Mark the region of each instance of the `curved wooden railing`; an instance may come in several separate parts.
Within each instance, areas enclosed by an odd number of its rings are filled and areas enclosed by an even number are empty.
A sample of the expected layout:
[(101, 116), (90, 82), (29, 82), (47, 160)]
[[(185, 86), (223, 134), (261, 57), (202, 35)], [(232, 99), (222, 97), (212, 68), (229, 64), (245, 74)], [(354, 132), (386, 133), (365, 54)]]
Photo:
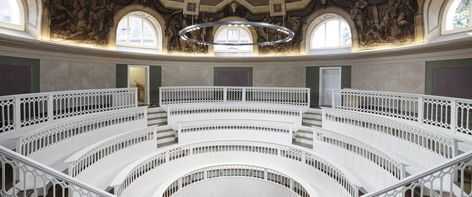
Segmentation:
[(303, 149), (299, 149), (295, 147), (259, 142), (251, 142), (245, 143), (241, 142), (221, 141), (212, 142), (198, 143), (172, 147), (168, 149), (152, 154), (131, 164), (120, 172), (112, 182), (111, 186), (115, 188), (116, 194), (119, 196), (135, 181), (149, 172), (168, 162), (196, 155), (223, 152), (250, 152), (258, 154), (277, 156), (302, 163), (322, 173), (331, 178), (341, 186), (350, 196), (355, 197), (359, 196), (359, 182), (351, 175), (346, 175), (344, 171), (339, 169), (339, 167), (320, 157)]
[[(39, 163), (27, 157), (23, 156), (0, 145), (0, 166), (2, 166), (2, 176), (0, 179), (1, 188), (0, 189), (0, 196), (11, 197), (22, 196), (26, 196), (27, 190), (35, 189), (33, 191), (37, 192), (35, 196), (55, 196), (59, 194), (66, 196), (97, 197), (114, 197), (116, 196), (99, 189), (98, 189), (80, 181), (49, 167)], [(3, 176), (3, 174), (9, 170), (5, 168), (11, 168), (12, 175), (11, 177)], [(47, 191), (51, 185), (54, 189), (53, 192)], [(22, 194), (19, 192), (25, 192)]]
[(266, 181), (272, 183), (274, 183), (287, 189), (297, 196), (304, 197), (310, 197), (310, 194), (306, 188), (301, 184), (292, 178), (282, 173), (266, 168), (256, 166), (242, 165), (218, 165), (204, 168), (191, 172), (181, 177), (177, 180), (173, 182), (167, 188), (164, 192), (159, 191), (159, 190), (154, 193), (153, 197), (170, 197), (177, 192), (184, 188), (193, 184), (217, 178), (226, 177), (240, 177), (257, 179)]
[(388, 92), (372, 91), (349, 89), (344, 89), (339, 92), (334, 94), (340, 95), (342, 101), (335, 102), (334, 108), (370, 113), (393, 117), (416, 122), (422, 125), (426, 125), (439, 128), (451, 134), (465, 134), (468, 138), (472, 133), (472, 100), (438, 96)]
[(335, 109), (329, 109), (325, 108), (323, 111), (324, 120), (350, 125), (375, 131), (414, 145), (427, 150), (432, 153), (440, 156), (446, 159), (450, 159), (456, 156), (458, 152), (457, 140), (453, 138), (417, 126), (404, 123), (403, 122), (381, 117), (364, 114), (354, 113), (348, 111)]
[(0, 96), (0, 134), (17, 129), (46, 122), (65, 118), (80, 115), (120, 109), (137, 107), (137, 88), (123, 88), (121, 89), (108, 89), (86, 90), (81, 90), (54, 92), (37, 93), (5, 96)]
[(193, 103), (229, 102), (249, 102), (266, 103), (290, 105), (301, 106), (309, 106), (310, 102), (310, 88), (292, 88), (270, 87), (235, 87), (227, 86), (229, 87), (217, 86), (178, 86), (174, 87), (160, 87), (160, 105), (165, 106), (174, 104)]
[(131, 108), (99, 113), (91, 115), (77, 117), (73, 119), (49, 125), (45, 127), (36, 130), (20, 137), (17, 143), (17, 152), (23, 155), (27, 156), (58, 143), (74, 137), (80, 135), (92, 132), (97, 129), (104, 128), (118, 124), (131, 122), (139, 120), (145, 120), (146, 114), (146, 108)]

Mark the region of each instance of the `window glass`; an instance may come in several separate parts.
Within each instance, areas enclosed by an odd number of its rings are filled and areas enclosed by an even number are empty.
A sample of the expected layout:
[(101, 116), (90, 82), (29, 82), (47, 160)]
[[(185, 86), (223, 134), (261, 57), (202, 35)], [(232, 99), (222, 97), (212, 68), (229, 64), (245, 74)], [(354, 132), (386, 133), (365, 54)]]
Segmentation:
[(340, 48), (344, 48), (351, 47), (352, 43), (352, 40), (350, 28), (346, 21), (340, 17), (336, 15), (329, 14), (321, 16), (319, 20), (315, 21), (316, 25), (314, 26), (314, 30), (311, 35), (310, 44), (310, 49), (323, 49)]
[(21, 7), (18, 0), (0, 0), (0, 24), (9, 28), (14, 27), (22, 26), (22, 17), (23, 12), (20, 11)]
[(152, 17), (142, 12), (133, 12), (122, 18), (118, 25), (116, 35), (117, 33), (116, 40), (118, 46), (132, 47), (141, 48), (158, 48), (158, 39), (162, 39), (157, 35), (158, 30), (155, 24), (156, 22), (152, 22)]
[(471, 8), (470, 0), (454, 0), (450, 5), (448, 11), (447, 10), (446, 25), (446, 31), (450, 31), (457, 30), (466, 29), (470, 28), (471, 18), (470, 12)]
[[(235, 27), (225, 26), (218, 30), (215, 36), (215, 42), (226, 43), (252, 43), (252, 38), (249, 30), (243, 27)], [(251, 45), (238, 46), (222, 45), (214, 45), (214, 51), (216, 56), (248, 56), (252, 55), (253, 51), (253, 46)]]

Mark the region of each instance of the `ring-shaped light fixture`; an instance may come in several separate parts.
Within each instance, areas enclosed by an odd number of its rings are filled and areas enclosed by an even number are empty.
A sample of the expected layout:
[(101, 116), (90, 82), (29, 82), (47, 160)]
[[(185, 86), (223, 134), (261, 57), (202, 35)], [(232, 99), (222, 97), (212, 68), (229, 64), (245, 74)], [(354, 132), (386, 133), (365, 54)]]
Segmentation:
[[(191, 25), (186, 27), (179, 31), (179, 35), (182, 40), (184, 40), (201, 45), (222, 45), (237, 46), (254, 45), (267, 46), (285, 43), (290, 42), (295, 36), (294, 32), (288, 28), (278, 25), (268, 23), (260, 22), (238, 21), (222, 21), (218, 22), (211, 22)], [(258, 42), (246, 43), (233, 43), (219, 42), (200, 40), (195, 39), (187, 36), (188, 33), (205, 28), (214, 27), (218, 27), (220, 26), (224, 26), (257, 27), (261, 28), (272, 29), (282, 33), (286, 35), (283, 39), (278, 40)]]

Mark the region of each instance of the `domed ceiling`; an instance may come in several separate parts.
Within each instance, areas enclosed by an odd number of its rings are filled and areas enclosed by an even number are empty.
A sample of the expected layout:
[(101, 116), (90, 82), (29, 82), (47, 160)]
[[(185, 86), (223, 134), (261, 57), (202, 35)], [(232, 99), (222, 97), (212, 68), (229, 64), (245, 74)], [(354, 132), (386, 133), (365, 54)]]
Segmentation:
[[(328, 13), (332, 10), (340, 10), (345, 14), (344, 18), (352, 25), (351, 29), (358, 33), (353, 38), (353, 43), (357, 43), (359, 48), (371, 48), (384, 45), (401, 45), (407, 43), (415, 42), (417, 28), (421, 28), (422, 17), (418, 17), (420, 0), (285, 0), (286, 10), (286, 17), (274, 16), (269, 15), (269, 0), (200, 0), (199, 16), (188, 16), (183, 14), (182, 9), (186, 0), (79, 0), (75, 1), (55, 0), (48, 0), (45, 4), (48, 13), (50, 38), (106, 46), (110, 45), (110, 39), (113, 27), (117, 22), (115, 16), (119, 11), (131, 5), (138, 6), (154, 11), (163, 17), (165, 24), (161, 24), (164, 37), (163, 41), (168, 53), (193, 53), (204, 54), (209, 52), (208, 46), (202, 46), (180, 41), (178, 31), (190, 24), (217, 21), (230, 17), (237, 17), (251, 21), (261, 21), (276, 24), (284, 24), (296, 33), (295, 38), (289, 43), (273, 46), (258, 46), (259, 54), (295, 54), (300, 53), (304, 39), (304, 31), (314, 19), (318, 12)], [(255, 29), (256, 40), (264, 40), (276, 35), (263, 29)], [(197, 36), (206, 40), (213, 39), (212, 30), (200, 31)]]

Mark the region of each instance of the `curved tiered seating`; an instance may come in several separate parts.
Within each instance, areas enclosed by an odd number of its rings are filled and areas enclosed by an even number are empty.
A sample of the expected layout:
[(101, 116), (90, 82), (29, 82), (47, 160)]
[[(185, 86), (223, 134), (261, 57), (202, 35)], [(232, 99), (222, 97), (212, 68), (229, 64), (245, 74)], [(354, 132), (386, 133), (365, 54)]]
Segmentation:
[[(299, 177), (304, 180), (318, 191), (321, 196), (333, 195), (336, 196), (358, 196), (359, 183), (358, 179), (343, 168), (343, 167), (326, 160), (308, 150), (295, 147), (260, 142), (240, 141), (216, 141), (176, 146), (149, 155), (131, 164), (120, 172), (112, 182), (111, 186), (115, 188), (115, 192), (120, 196), (149, 196), (155, 192), (164, 182), (171, 180), (175, 180), (184, 175), (197, 169), (218, 164), (224, 165), (239, 164), (260, 166), (283, 172), (291, 177)], [(154, 185), (150, 187), (150, 182)]]
[(292, 143), (292, 137), (293, 125), (289, 122), (281, 122), (245, 119), (230, 119), (226, 120), (222, 119), (216, 120), (194, 121), (178, 123), (178, 132), (179, 142), (186, 143), (204, 141), (227, 140), (251, 140), (271, 142), (288, 145)]
[[(157, 150), (157, 127), (154, 126), (130, 131), (122, 134), (116, 135), (86, 147), (77, 152), (64, 161), (68, 164), (68, 174), (91, 185), (101, 189), (107, 189), (111, 181), (112, 177), (128, 164), (136, 160)], [(99, 177), (95, 176), (99, 173)]]
[(418, 171), (438, 164), (452, 158), (457, 155), (457, 141), (453, 138), (428, 130), (419, 127), (394, 120), (384, 118), (371, 115), (334, 109), (324, 109), (323, 113), (325, 117), (323, 124), (324, 129), (335, 131), (347, 135), (376, 147), (383, 149), (400, 156), (408, 163), (407, 171), (414, 173)]
[[(308, 108), (310, 90), (303, 88), (186, 87), (168, 87), (161, 90), (163, 106), (158, 108), (138, 108), (135, 103), (135, 89), (85, 91), (83, 95), (76, 91), (69, 96), (65, 93), (38, 94), (28, 97), (23, 96), (1, 97), (0, 104), (2, 112), (0, 144), (5, 145), (11, 143), (11, 137), (17, 143), (16, 151), (29, 158), (23, 157), (2, 149), (0, 163), (1, 169), (11, 166), (18, 172), (8, 176), (2, 183), (8, 185), (1, 194), (15, 195), (49, 193), (52, 185), (61, 185), (56, 180), (65, 180), (78, 188), (70, 188), (69, 196), (85, 196), (81, 190), (104, 196), (100, 190), (110, 190), (117, 196), (180, 196), (194, 188), (185, 182), (190, 181), (196, 185), (214, 181), (214, 176), (208, 176), (210, 170), (221, 172), (232, 167), (240, 172), (252, 171), (251, 177), (257, 176), (255, 168), (273, 172), (282, 180), (291, 180), (288, 184), (273, 182), (282, 187), (290, 187), (288, 196), (347, 196), (356, 197), (364, 193), (374, 191), (396, 193), (400, 190), (415, 192), (398, 182), (416, 185), (433, 196), (445, 192), (459, 196), (463, 193), (471, 194), (463, 185), (469, 181), (466, 177), (470, 172), (472, 153), (457, 156), (463, 152), (468, 152), (472, 141), (469, 136), (470, 108), (468, 100), (437, 97), (344, 90), (334, 109), (322, 108), (322, 117), (317, 110)], [(428, 185), (415, 183), (414, 179), (428, 182), (431, 179), (439, 180)], [(68, 172), (71, 177), (64, 179), (54, 169)], [(444, 162), (426, 173), (414, 174)], [(260, 180), (270, 181), (270, 176), (266, 173)], [(54, 168), (46, 168), (34, 162), (40, 162)], [(3, 115), (12, 112), (13, 119)], [(20, 163), (33, 167), (22, 168)], [(254, 166), (249, 170), (240, 166)], [(444, 173), (437, 175), (439, 168)], [(203, 179), (197, 178), (203, 173)], [(92, 186), (84, 185), (80, 180)]]
[[(164, 184), (151, 196), (156, 197), (169, 197), (176, 193), (182, 196), (208, 196), (212, 195), (225, 196), (257, 196), (257, 189), (266, 195), (273, 196), (288, 196), (293, 197), (298, 196), (302, 197), (319, 196), (313, 188), (306, 188), (302, 185), (309, 185), (307, 184), (301, 184), (292, 178), (279, 172), (266, 168), (256, 166), (240, 165), (217, 165), (196, 170), (185, 175), (174, 181), (168, 186)], [(212, 184), (211, 181), (222, 177), (240, 177), (245, 179), (235, 182), (241, 189), (229, 189), (229, 187), (234, 187), (232, 181), (223, 180)], [(202, 190), (200, 187), (188, 189), (188, 187), (203, 182), (210, 182), (209, 185), (219, 184), (220, 188), (217, 189), (212, 187)], [(268, 183), (273, 183), (280, 187), (273, 187), (263, 188)], [(252, 179), (250, 178), (258, 180), (261, 182), (256, 181), (247, 183), (248, 179)], [(222, 189), (221, 186), (225, 187), (225, 184), (228, 189)]]

